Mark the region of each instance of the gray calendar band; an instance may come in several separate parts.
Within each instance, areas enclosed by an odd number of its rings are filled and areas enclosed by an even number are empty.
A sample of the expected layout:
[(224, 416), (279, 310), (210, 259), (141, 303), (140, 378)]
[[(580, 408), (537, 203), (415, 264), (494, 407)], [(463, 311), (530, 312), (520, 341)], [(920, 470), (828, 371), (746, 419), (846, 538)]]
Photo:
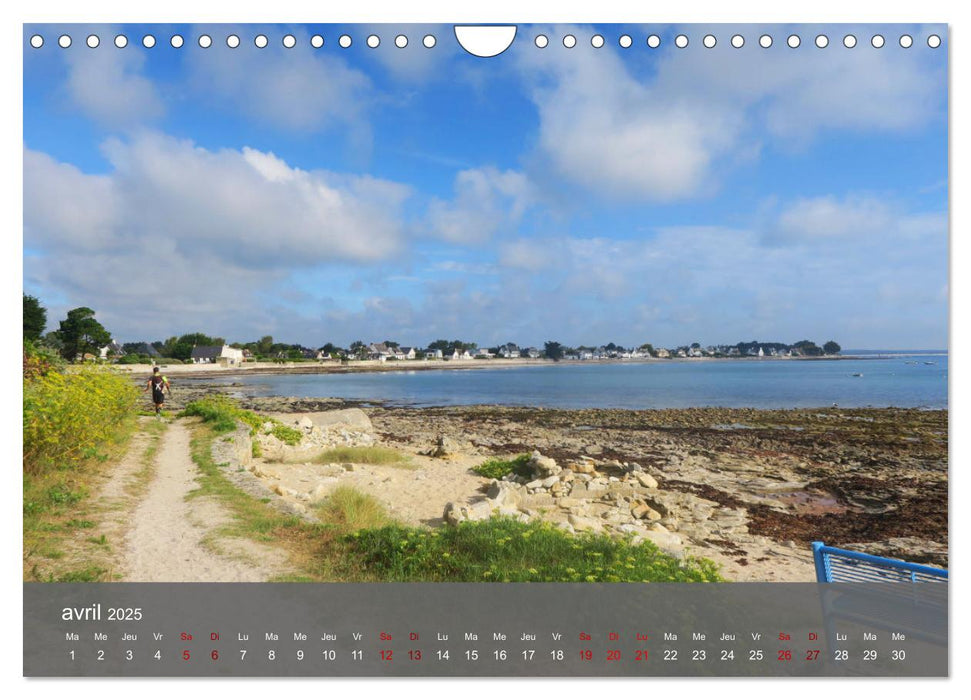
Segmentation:
[(24, 676), (879, 676), (947, 676), (947, 584), (595, 584), (43, 584), (24, 583)]

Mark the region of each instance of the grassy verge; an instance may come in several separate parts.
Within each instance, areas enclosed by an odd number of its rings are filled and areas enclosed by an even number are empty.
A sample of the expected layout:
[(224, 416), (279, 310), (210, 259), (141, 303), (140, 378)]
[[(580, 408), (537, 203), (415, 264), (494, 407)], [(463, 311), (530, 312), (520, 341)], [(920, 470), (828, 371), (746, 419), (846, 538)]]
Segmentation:
[(332, 569), (335, 552), (341, 549), (339, 531), (334, 525), (309, 523), (295, 516), (282, 513), (262, 499), (256, 498), (237, 488), (223, 473), (212, 457), (212, 443), (220, 434), (214, 425), (199, 425), (194, 429), (190, 445), (192, 459), (199, 469), (198, 488), (189, 494), (189, 498), (211, 497), (217, 499), (230, 513), (233, 521), (219, 530), (214, 536), (241, 537), (285, 548), (291, 564), (299, 573), (287, 576), (285, 580), (310, 581), (341, 580)]
[(217, 434), (203, 425), (196, 428), (192, 442), (192, 455), (202, 474), (199, 489), (191, 495), (217, 497), (231, 512), (235, 520), (223, 530), (225, 535), (246, 537), (284, 548), (297, 572), (281, 580), (322, 581), (720, 581), (714, 564), (706, 560), (679, 560), (661, 553), (652, 543), (633, 544), (603, 536), (575, 536), (542, 523), (525, 524), (506, 519), (464, 523), (456, 528), (429, 529), (404, 526), (391, 521), (383, 507), (374, 499), (345, 486), (337, 489), (314, 509), (323, 522), (315, 524), (281, 513), (267, 503), (243, 492), (231, 483), (211, 457), (211, 445)]
[[(54, 470), (38, 475), (24, 474), (24, 502), (23, 533), (24, 551), (23, 570), (24, 580), (50, 582), (87, 582), (111, 580), (112, 542), (102, 530), (104, 519), (124, 504), (98, 502), (92, 498), (103, 482), (103, 465), (123, 458), (134, 430), (133, 420), (120, 424), (103, 451), (69, 469)], [(133, 498), (143, 493), (154, 471), (154, 458), (166, 425), (152, 421), (141, 424), (140, 429), (149, 436), (140, 458), (139, 468), (126, 486), (126, 495)]]
[(96, 488), (106, 463), (121, 456), (133, 431), (137, 391), (128, 378), (113, 370), (94, 366), (68, 366), (49, 349), (25, 341), (23, 348), (23, 461), (22, 465), (23, 573), (25, 580), (97, 580), (107, 573), (101, 567), (79, 564), (73, 544), (86, 539), (103, 549), (108, 543), (90, 530), (96, 526), (97, 505), (91, 502), (90, 495)]
[[(23, 567), (24, 580), (43, 581), (82, 580), (101, 580), (108, 571), (100, 567), (86, 565), (79, 567), (66, 559), (74, 540), (89, 537), (100, 520), (98, 506), (90, 497), (97, 487), (99, 473), (105, 464), (121, 457), (132, 431), (131, 422), (119, 427), (108, 442), (97, 452), (86, 459), (58, 469), (49, 469), (39, 474), (24, 473), (23, 478)], [(84, 569), (84, 574), (72, 575), (72, 568)]]

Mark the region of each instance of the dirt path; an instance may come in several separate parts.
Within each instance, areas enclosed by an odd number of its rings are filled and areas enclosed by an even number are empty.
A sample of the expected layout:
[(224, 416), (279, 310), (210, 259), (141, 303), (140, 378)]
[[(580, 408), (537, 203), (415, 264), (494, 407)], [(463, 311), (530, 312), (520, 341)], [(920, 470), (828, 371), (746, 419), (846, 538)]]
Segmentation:
[(126, 536), (121, 570), (125, 581), (155, 582), (261, 582), (286, 572), (286, 555), (269, 547), (243, 539), (222, 536), (218, 530), (231, 522), (231, 514), (215, 499), (203, 497), (186, 500), (186, 496), (197, 487), (198, 470), (190, 455), (190, 433), (182, 422), (174, 421), (167, 428), (155, 460), (155, 473), (141, 501), (132, 514), (131, 525)]

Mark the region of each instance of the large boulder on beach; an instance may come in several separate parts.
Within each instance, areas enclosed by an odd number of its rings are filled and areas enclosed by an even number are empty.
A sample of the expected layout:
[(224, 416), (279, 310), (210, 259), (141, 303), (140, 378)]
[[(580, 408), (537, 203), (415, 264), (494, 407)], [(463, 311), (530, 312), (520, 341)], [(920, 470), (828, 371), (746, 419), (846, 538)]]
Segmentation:
[(466, 508), (460, 504), (457, 504), (453, 502), (448, 502), (444, 509), (443, 518), (447, 524), (454, 526), (468, 519), (468, 512)]
[(436, 458), (446, 458), (458, 451), (453, 440), (445, 435), (442, 435), (437, 438), (436, 443), (433, 447), (428, 450), (420, 452), (420, 454)]
[(603, 533), (603, 525), (598, 521), (591, 518), (580, 515), (570, 514), (567, 519), (569, 524), (576, 530), (590, 531), (596, 533)]
[(267, 461), (298, 462), (312, 461), (327, 449), (346, 446), (370, 446), (376, 442), (370, 420), (364, 412), (357, 408), (341, 410), (318, 412), (286, 416), (275, 414), (274, 419), (300, 431), (300, 440), (295, 444), (288, 444), (272, 434), (275, 425), (271, 420), (264, 424), (256, 437), (263, 456)]
[(306, 416), (315, 426), (326, 429), (336, 426), (344, 426), (362, 432), (373, 432), (373, 426), (370, 419), (364, 411), (358, 408), (345, 409), (312, 413)]
[(558, 475), (562, 472), (562, 468), (552, 458), (541, 455), (539, 451), (534, 451), (530, 457), (528, 464), (532, 471), (532, 473), (536, 479), (544, 480), (549, 477)]
[(642, 537), (656, 545), (663, 553), (679, 558), (683, 557), (685, 553), (683, 540), (678, 534), (669, 532), (660, 526), (656, 526), (643, 534)]
[(521, 489), (518, 485), (505, 481), (494, 480), (490, 485), (486, 495), (494, 503), (496, 508), (518, 508), (522, 502), (523, 496)]
[(492, 515), (495, 505), (494, 503), (487, 499), (482, 499), (467, 505), (459, 504), (452, 502), (447, 503), (444, 509), (443, 518), (446, 523), (453, 526), (465, 521), (475, 521), (488, 520)]
[(305, 413), (294, 416), (292, 413), (288, 421), (282, 414), (275, 414), (275, 417), (287, 423), (308, 433), (316, 431), (320, 435), (342, 430), (357, 433), (373, 433), (373, 425), (365, 412), (357, 408), (346, 409)]
[(595, 463), (591, 460), (582, 458), (578, 461), (567, 466), (573, 472), (579, 474), (588, 474), (588, 475), (596, 473), (596, 468)]

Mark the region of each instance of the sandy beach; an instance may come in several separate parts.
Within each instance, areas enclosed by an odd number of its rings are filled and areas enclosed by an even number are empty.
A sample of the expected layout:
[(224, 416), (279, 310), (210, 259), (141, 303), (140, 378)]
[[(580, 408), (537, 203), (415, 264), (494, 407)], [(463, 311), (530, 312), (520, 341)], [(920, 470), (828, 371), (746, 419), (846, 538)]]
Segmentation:
[[(720, 358), (708, 357), (686, 358), (655, 358), (579, 360), (564, 360), (554, 361), (542, 358), (501, 358), (445, 360), (355, 360), (344, 363), (335, 360), (296, 362), (245, 362), (240, 365), (227, 365), (207, 363), (193, 364), (164, 364), (160, 365), (167, 375), (191, 378), (228, 377), (235, 375), (309, 374), (449, 370), (488, 369), (557, 365), (581, 365), (659, 363), (708, 363), (726, 361), (767, 362), (837, 361), (851, 359), (871, 359), (867, 356), (834, 355), (821, 357), (742, 357)], [(155, 366), (151, 364), (114, 364), (113, 369), (137, 376), (149, 376)]]

